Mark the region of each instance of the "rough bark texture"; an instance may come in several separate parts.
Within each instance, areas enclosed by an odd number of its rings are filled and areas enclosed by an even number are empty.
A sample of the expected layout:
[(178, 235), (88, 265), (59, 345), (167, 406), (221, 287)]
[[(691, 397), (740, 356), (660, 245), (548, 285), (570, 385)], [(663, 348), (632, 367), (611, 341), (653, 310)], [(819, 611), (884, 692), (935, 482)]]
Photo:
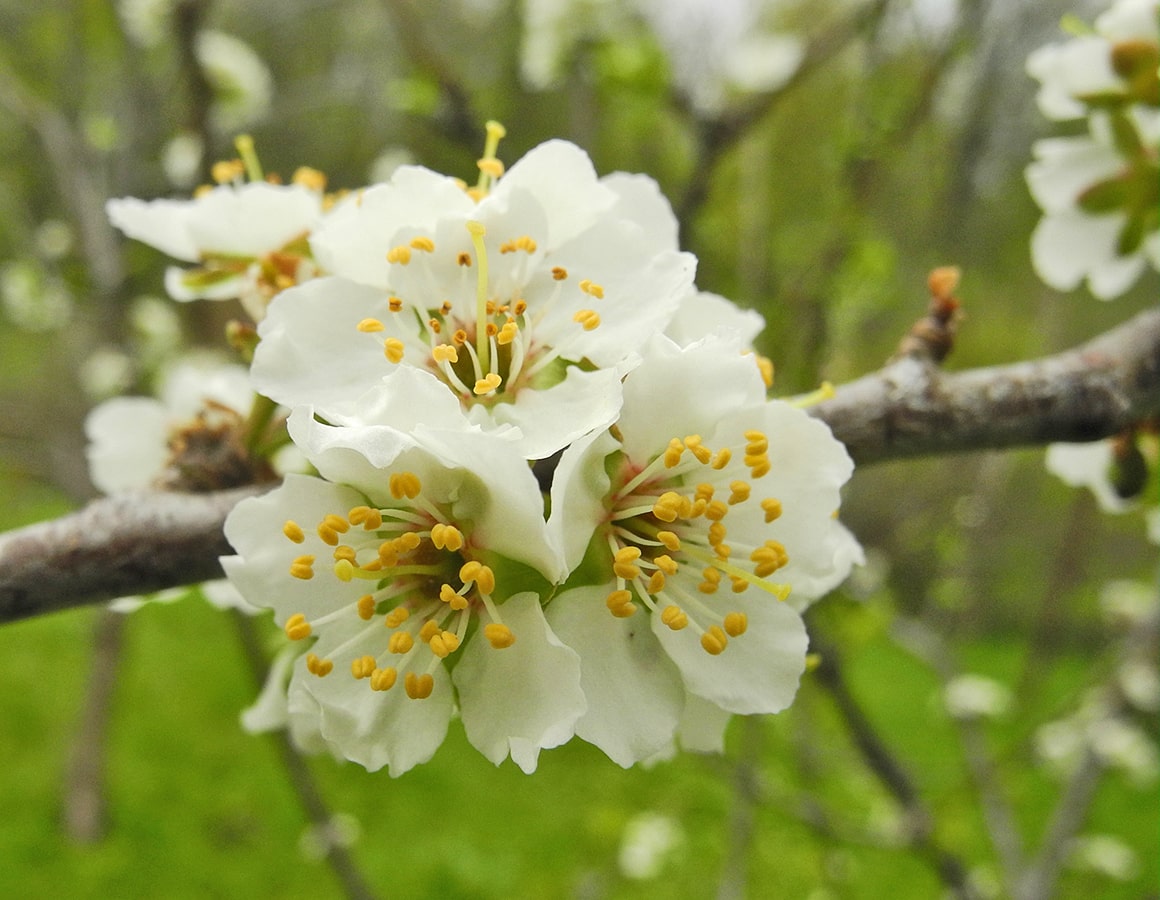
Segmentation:
[[(923, 356), (903, 356), (877, 372), (840, 387), (833, 398), (813, 407), (810, 412), (828, 423), (858, 464), (942, 453), (1097, 439), (1113, 435), (1135, 422), (1160, 413), (1160, 309), (1150, 310), (1078, 348), (1038, 360), (947, 374)], [(101, 499), (74, 514), (0, 535), (0, 622), (221, 577), (218, 557), (232, 552), (222, 534), (223, 519), (238, 501), (265, 488), (249, 487), (207, 494), (139, 493)]]

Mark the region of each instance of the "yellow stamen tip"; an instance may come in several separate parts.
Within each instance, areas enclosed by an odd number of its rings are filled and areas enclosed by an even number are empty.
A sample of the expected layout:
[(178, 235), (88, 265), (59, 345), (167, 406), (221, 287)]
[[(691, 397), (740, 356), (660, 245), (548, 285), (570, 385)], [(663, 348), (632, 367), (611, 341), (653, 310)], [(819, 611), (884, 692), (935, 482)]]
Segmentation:
[(512, 646), (515, 642), (515, 635), (508, 626), (493, 621), (484, 627), (484, 635), (494, 649), (504, 649)]
[(397, 364), (403, 360), (405, 348), (403, 342), (397, 338), (388, 338), (384, 343), (384, 353), (389, 362)]
[(401, 655), (410, 652), (414, 645), (414, 639), (410, 632), (406, 631), (397, 631), (392, 633), (388, 640), (388, 651), (392, 653)]
[(384, 669), (374, 668), (370, 675), (370, 685), (373, 690), (378, 691), (386, 691), (393, 687), (397, 679), (397, 670), (391, 666)]
[(701, 637), (700, 641), (703, 649), (708, 653), (712, 655), (718, 655), (724, 651), (728, 642), (728, 638), (720, 626), (714, 625), (709, 628)]
[(476, 381), (473, 391), (476, 395), (482, 395), (490, 393), (496, 390), (500, 385), (502, 380), (499, 374), (493, 372)]
[(284, 626), (285, 633), (290, 640), (295, 641), (301, 640), (310, 636), (312, 629), (310, 624), (306, 620), (304, 614), (298, 613), (291, 616), (286, 622)]
[(678, 607), (674, 605), (669, 605), (661, 613), (661, 619), (663, 623), (673, 631), (678, 631), (684, 629), (688, 624), (688, 618), (686, 613)]
[(295, 543), (303, 543), (305, 539), (305, 534), (302, 528), (295, 522), (291, 520), (287, 520), (283, 526), (283, 533), (289, 540)]
[(412, 699), (425, 699), (431, 696), (434, 685), (434, 680), (432, 674), (427, 674), (419, 675), (414, 672), (407, 672), (404, 683), (405, 690), (408, 696)]
[(725, 632), (730, 636), (736, 637), (744, 633), (747, 629), (747, 617), (744, 613), (738, 612), (732, 612), (726, 615), (723, 623)]

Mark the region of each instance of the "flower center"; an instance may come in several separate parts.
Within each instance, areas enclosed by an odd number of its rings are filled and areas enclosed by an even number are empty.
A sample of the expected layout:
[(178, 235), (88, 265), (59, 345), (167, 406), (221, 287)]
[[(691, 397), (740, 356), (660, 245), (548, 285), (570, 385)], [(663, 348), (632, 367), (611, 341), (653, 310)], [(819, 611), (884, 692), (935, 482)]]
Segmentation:
[[(768, 577), (789, 562), (785, 546), (759, 532), (782, 514), (781, 502), (772, 496), (758, 500), (752, 486), (770, 472), (768, 441), (763, 431), (745, 431), (743, 443), (711, 451), (697, 434), (671, 439), (666, 449), (640, 468), (624, 459), (614, 481), (607, 536), (616, 586), (606, 600), (610, 613), (621, 618), (637, 613), (638, 604), (661, 616), (662, 622), (674, 631), (691, 628), (699, 635), (702, 648), (714, 656), (724, 651), (729, 641), (747, 631), (747, 615), (730, 609), (716, 596), (728, 585), (734, 594), (756, 587), (784, 601), (791, 587), (769, 581)], [(727, 518), (738, 509), (745, 509), (745, 520), (731, 537)], [(734, 455), (739, 453), (750, 478), (741, 478)], [(761, 506), (760, 517), (753, 515), (752, 504)]]
[[(421, 481), (414, 473), (406, 472), (390, 476), (389, 487), (396, 504), (384, 507), (356, 506), (344, 514), (327, 514), (315, 527), (319, 539), (334, 550), (323, 571), (315, 555), (299, 555), (290, 565), (289, 574), (308, 581), (321, 571), (345, 583), (367, 581), (369, 590), (351, 603), (309, 622), (301, 612), (290, 617), (284, 627), (289, 639), (302, 640), (329, 623), (355, 616), (368, 624), (324, 659), (310, 653), (307, 657), (307, 670), (321, 678), (332, 671), (335, 658), (348, 657), (353, 678), (367, 680), (372, 690), (389, 691), (403, 673), (404, 690), (411, 699), (424, 699), (432, 694), (434, 669), (464, 643), (474, 619), (487, 620), (481, 631), (494, 649), (512, 646), (516, 636), (503, 622), (495, 600), (496, 580), (493, 570), (476, 558), (476, 550), (444, 506), (423, 496)], [(289, 519), (282, 529), (287, 539), (298, 545), (308, 540), (305, 530)], [(365, 647), (368, 638), (382, 649), (377, 653), (357, 653), (354, 646)], [(385, 626), (386, 633), (376, 639), (373, 630)]]

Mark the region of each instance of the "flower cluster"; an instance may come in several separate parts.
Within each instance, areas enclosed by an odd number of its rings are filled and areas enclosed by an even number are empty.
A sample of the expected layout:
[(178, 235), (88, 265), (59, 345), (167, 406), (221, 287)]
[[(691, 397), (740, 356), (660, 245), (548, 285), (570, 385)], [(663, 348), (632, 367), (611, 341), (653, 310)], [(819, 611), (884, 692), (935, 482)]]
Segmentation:
[(1035, 160), (1026, 170), (1028, 186), (1044, 214), (1032, 237), (1032, 258), (1037, 272), (1047, 284), (1061, 290), (1073, 290), (1084, 278), (1094, 296), (1109, 300), (1127, 291), (1147, 266), (1160, 270), (1160, 88), (1160, 4), (1155, 0), (1119, 0), (1095, 20), (1093, 31), (1038, 49), (1027, 59), (1028, 72), (1042, 84), (1037, 100), (1044, 115), (1055, 121), (1086, 120), (1087, 134), (1040, 140), (1033, 148)]
[(397, 775), (432, 757), (456, 715), (472, 744), (496, 764), (509, 757), (526, 772), (535, 769), (540, 751), (580, 736), (625, 767), (673, 750), (718, 748), (729, 715), (780, 711), (792, 701), (807, 658), (803, 608), (842, 581), (862, 551), (835, 515), (853, 463), (828, 429), (797, 404), (767, 398), (773, 367), (750, 348), (761, 318), (694, 287), (695, 258), (678, 250), (673, 212), (651, 179), (620, 173), (599, 177), (583, 150), (560, 140), (542, 144), (506, 170), (496, 154), (503, 128), (491, 122), (476, 185), (414, 166), (335, 202), (314, 186), (269, 185), (228, 172), (225, 183), (189, 203), (117, 201), (109, 208), (120, 227), (195, 265), (169, 276), (174, 296), (243, 296), (258, 324), (249, 381), (267, 403), (288, 407), (287, 433), (313, 474), (289, 474), (278, 488), (238, 505), (225, 526), (236, 555), (222, 560), (227, 576), (248, 602), (268, 608), (296, 648), (283, 704), (266, 697), (254, 719), (288, 724), (300, 742)]

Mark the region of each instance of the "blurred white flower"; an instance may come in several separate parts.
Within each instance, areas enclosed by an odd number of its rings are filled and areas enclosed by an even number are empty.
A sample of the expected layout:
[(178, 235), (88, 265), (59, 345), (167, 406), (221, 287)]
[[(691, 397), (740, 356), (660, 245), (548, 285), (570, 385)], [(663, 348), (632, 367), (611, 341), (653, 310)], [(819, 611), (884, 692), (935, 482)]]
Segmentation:
[(122, 350), (111, 346), (100, 346), (91, 351), (81, 362), (78, 367), (78, 380), (87, 397), (91, 400), (103, 400), (123, 393), (133, 382), (135, 367), (133, 359)]
[(344, 813), (336, 813), (323, 825), (313, 824), (306, 827), (300, 836), (298, 846), (303, 857), (313, 862), (317, 862), (326, 858), (334, 847), (350, 847), (360, 838), (362, 832), (361, 825), (358, 819), (352, 815)]
[(1135, 880), (1139, 876), (1140, 866), (1135, 851), (1118, 837), (1104, 834), (1096, 834), (1076, 837), (1070, 844), (1069, 849), (1068, 866), (1075, 869), (1091, 871), (1117, 881), (1128, 882)]
[(19, 328), (29, 331), (50, 331), (62, 328), (70, 321), (74, 307), (73, 297), (66, 284), (57, 276), (47, 271), (40, 262), (32, 258), (10, 260), (0, 267), (0, 305), (9, 321)]
[(1108, 440), (1077, 444), (1051, 444), (1046, 450), (1045, 467), (1070, 487), (1085, 487), (1092, 491), (1101, 509), (1107, 512), (1122, 512), (1131, 507), (1131, 502), (1122, 498), (1116, 493), (1109, 476), (1113, 465), (1112, 443)]
[(955, 677), (944, 686), (943, 700), (947, 710), (952, 717), (959, 719), (992, 718), (1003, 716), (1012, 709), (1013, 697), (1008, 687), (993, 679), (971, 673)]
[(72, 226), (65, 221), (58, 219), (47, 219), (39, 225), (34, 234), (34, 240), (37, 251), (41, 257), (47, 260), (54, 261), (61, 259), (72, 249), (74, 242), (74, 234)]
[(248, 44), (235, 36), (213, 30), (205, 30), (198, 34), (196, 42), (196, 54), (215, 93), (211, 113), (216, 129), (228, 133), (260, 121), (269, 113), (273, 94), (273, 78), (266, 64)]
[(181, 189), (190, 189), (198, 183), (202, 162), (205, 150), (204, 143), (198, 135), (188, 132), (180, 132), (167, 142), (162, 152), (162, 166), (168, 180), (175, 187)]
[(368, 174), (370, 184), (380, 184), (389, 181), (399, 167), (406, 165), (411, 165), (415, 162), (412, 154), (405, 147), (391, 146), (383, 149), (372, 163)]
[(1118, 579), (1105, 583), (1101, 588), (1099, 598), (1101, 608), (1104, 615), (1109, 621), (1132, 628), (1154, 614), (1160, 600), (1155, 586), (1142, 581)]
[(644, 812), (636, 815), (627, 822), (622, 836), (618, 859), (619, 869), (625, 877), (634, 880), (647, 880), (657, 878), (685, 838), (678, 822), (670, 816), (654, 812)]

